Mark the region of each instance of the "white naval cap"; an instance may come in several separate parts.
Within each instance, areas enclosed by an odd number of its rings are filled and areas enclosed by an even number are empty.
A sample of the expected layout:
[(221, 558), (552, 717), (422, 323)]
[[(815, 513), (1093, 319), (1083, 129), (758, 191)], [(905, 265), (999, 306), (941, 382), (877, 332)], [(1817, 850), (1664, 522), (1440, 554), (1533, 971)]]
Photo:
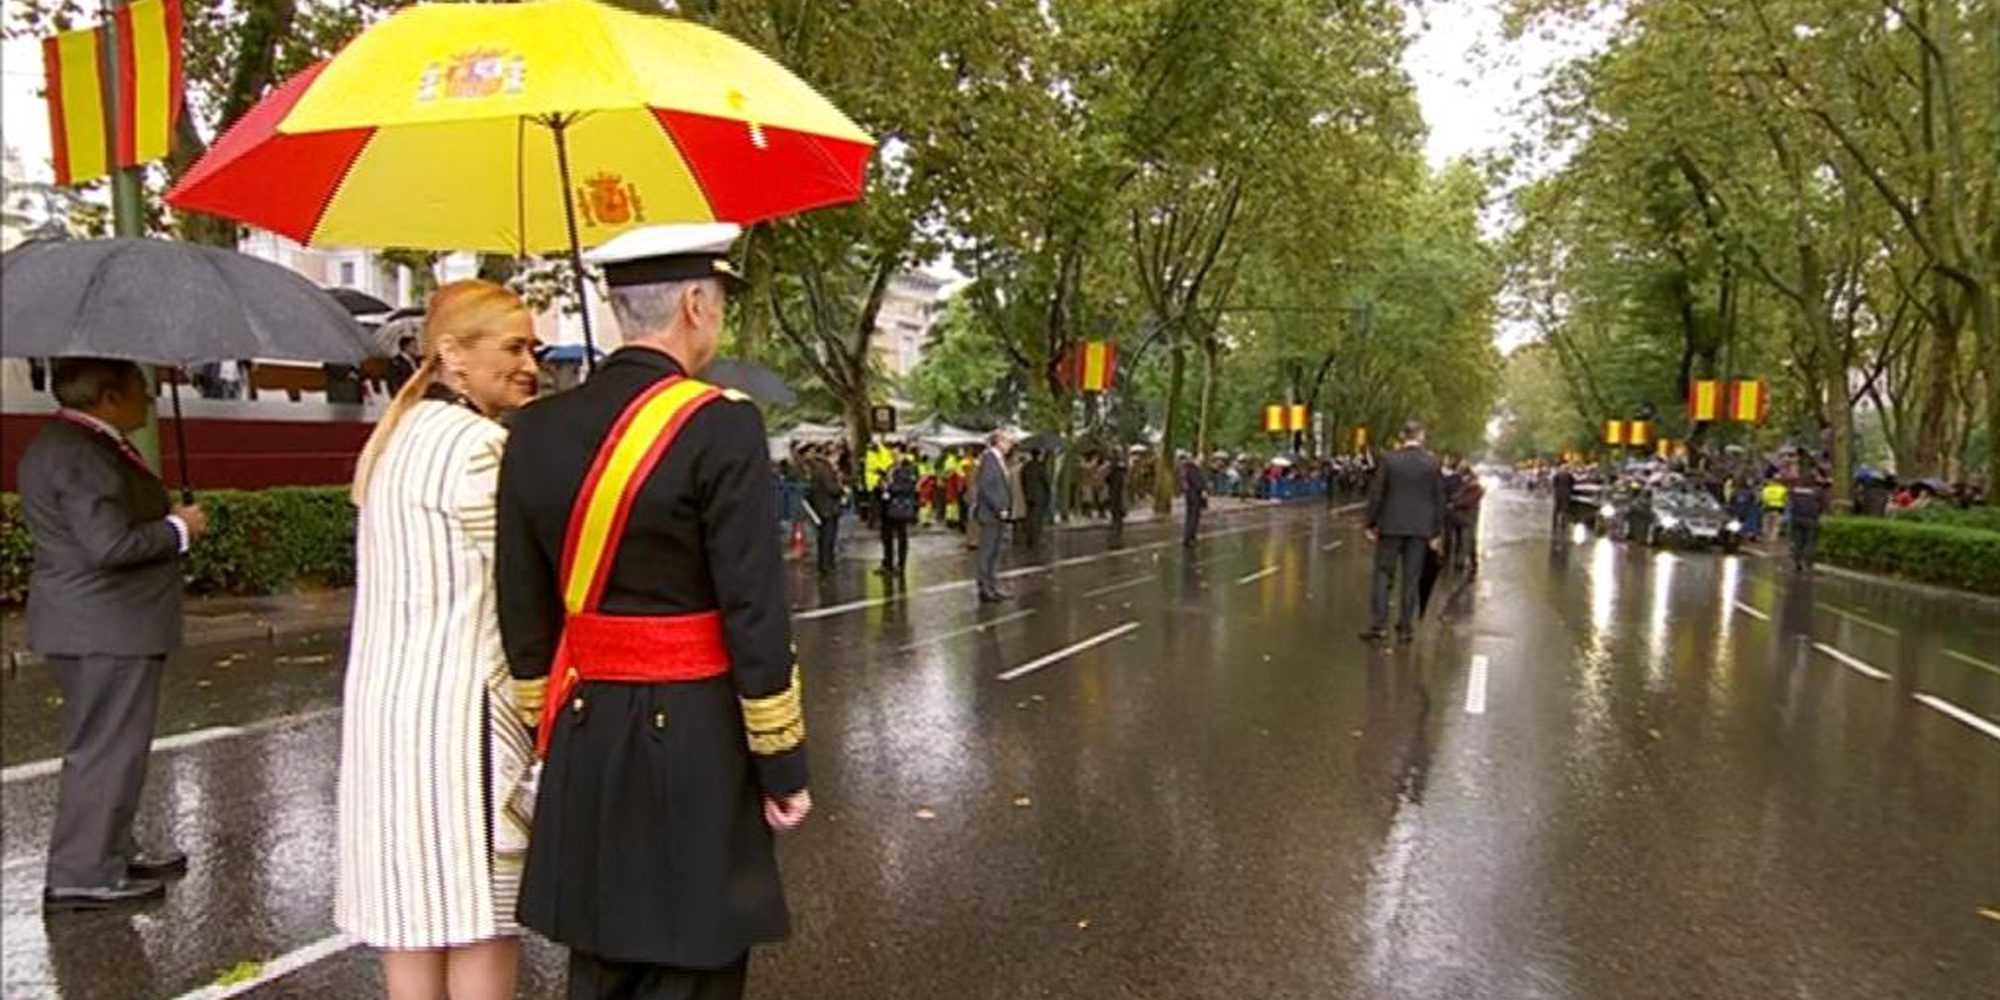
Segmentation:
[(607, 284), (612, 287), (715, 278), (737, 287), (745, 281), (730, 259), (731, 246), (741, 234), (741, 227), (732, 223), (701, 224), (644, 226), (625, 232), (584, 255), (587, 261), (603, 266)]

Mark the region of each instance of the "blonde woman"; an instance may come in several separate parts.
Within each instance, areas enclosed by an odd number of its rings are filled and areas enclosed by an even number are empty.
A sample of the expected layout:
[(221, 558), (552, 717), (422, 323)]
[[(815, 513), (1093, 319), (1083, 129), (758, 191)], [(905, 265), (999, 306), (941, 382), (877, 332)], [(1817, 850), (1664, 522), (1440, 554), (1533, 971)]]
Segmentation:
[(498, 420), (533, 399), (539, 380), (531, 315), (514, 293), (486, 281), (460, 281), (439, 289), (430, 299), (417, 368), (389, 406), (361, 453), (351, 495), (358, 508), (356, 606), (345, 688), (339, 812), (336, 924), (354, 939), (380, 949), (390, 1000), (513, 998), (520, 931), (513, 917), (527, 830), (522, 783), (533, 756), (533, 743), (512, 702), (494, 602), (493, 555), (497, 474), (506, 432)]

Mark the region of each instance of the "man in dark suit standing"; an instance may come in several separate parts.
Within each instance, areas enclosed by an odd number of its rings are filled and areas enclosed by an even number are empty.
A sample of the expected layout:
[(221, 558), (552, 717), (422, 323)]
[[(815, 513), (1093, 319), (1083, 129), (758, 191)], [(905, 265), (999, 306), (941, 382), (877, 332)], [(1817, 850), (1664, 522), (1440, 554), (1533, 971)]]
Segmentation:
[(816, 570), (823, 575), (831, 574), (836, 570), (838, 555), (838, 534), (842, 513), (843, 488), (840, 474), (829, 454), (833, 447), (828, 445), (810, 450), (806, 463), (808, 487), (807, 502), (814, 516), (816, 527)]
[(28, 448), (18, 467), (22, 507), (33, 538), (34, 560), (27, 606), (27, 644), (47, 660), (64, 698), (64, 755), (55, 825), (51, 834), (44, 902), (45, 912), (95, 909), (164, 895), (163, 879), (186, 872), (187, 856), (175, 850), (145, 851), (135, 841), (132, 829), (145, 779), (166, 655), (182, 641), (182, 557), (208, 527), (199, 506), (172, 507), (165, 487), (125, 437), (150, 422), (155, 404), (138, 366), (125, 360), (61, 359), (54, 364), (53, 390), (62, 408)]
[(1184, 547), (1191, 548), (1196, 546), (1202, 512), (1206, 505), (1207, 479), (1205, 472), (1198, 460), (1183, 453), (1180, 471), (1181, 486), (1184, 494)]
[(999, 587), (998, 571), (1004, 523), (1012, 513), (1012, 489), (1007, 470), (1007, 457), (1012, 448), (1012, 441), (1004, 431), (994, 431), (989, 438), (989, 446), (979, 461), (974, 487), (974, 517), (978, 524), (978, 550), (976, 568), (978, 594), (980, 602), (997, 602), (1011, 596)]
[(1569, 465), (1566, 463), (1559, 466), (1551, 480), (1553, 500), (1552, 531), (1558, 535), (1568, 529), (1570, 517), (1569, 508), (1574, 493), (1575, 477)]
[(398, 338), (398, 350), (389, 362), (388, 382), (389, 392), (392, 397), (400, 392), (402, 387), (414, 376), (421, 363), (421, 359), (417, 344), (418, 338), (408, 335)]
[(1376, 546), (1371, 626), (1361, 637), (1370, 642), (1386, 638), (1390, 586), (1400, 571), (1401, 579), (1397, 635), (1402, 642), (1411, 639), (1418, 607), (1426, 550), (1443, 532), (1446, 505), (1443, 477), (1438, 461), (1424, 450), (1425, 431), (1413, 421), (1405, 426), (1400, 447), (1386, 456), (1371, 484), (1366, 507), (1366, 535)]
[(1032, 450), (1021, 471), (1022, 492), (1025, 500), (1026, 516), (1024, 523), (1025, 545), (1033, 552), (1039, 552), (1044, 524), (1048, 517), (1052, 490), (1047, 463), (1041, 450)]

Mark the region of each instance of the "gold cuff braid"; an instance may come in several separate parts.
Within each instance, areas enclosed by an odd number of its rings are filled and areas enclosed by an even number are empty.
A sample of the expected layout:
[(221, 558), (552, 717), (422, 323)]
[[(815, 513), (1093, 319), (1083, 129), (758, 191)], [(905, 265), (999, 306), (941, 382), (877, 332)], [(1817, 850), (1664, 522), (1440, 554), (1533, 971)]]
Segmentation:
[(754, 754), (765, 756), (779, 754), (794, 749), (804, 741), (805, 733), (801, 699), (802, 689), (798, 667), (794, 664), (788, 685), (782, 692), (766, 697), (740, 699), (749, 747)]

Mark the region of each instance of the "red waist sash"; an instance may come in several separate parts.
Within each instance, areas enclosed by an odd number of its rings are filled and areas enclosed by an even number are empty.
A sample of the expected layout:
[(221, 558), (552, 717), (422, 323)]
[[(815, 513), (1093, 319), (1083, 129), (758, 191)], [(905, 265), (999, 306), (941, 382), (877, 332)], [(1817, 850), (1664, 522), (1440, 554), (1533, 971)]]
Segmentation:
[(699, 681), (727, 674), (730, 664), (719, 611), (671, 616), (618, 616), (590, 613), (568, 615), (551, 668), (551, 685), (547, 691), (537, 732), (538, 753), (546, 758), (555, 718), (583, 681), (647, 684)]

